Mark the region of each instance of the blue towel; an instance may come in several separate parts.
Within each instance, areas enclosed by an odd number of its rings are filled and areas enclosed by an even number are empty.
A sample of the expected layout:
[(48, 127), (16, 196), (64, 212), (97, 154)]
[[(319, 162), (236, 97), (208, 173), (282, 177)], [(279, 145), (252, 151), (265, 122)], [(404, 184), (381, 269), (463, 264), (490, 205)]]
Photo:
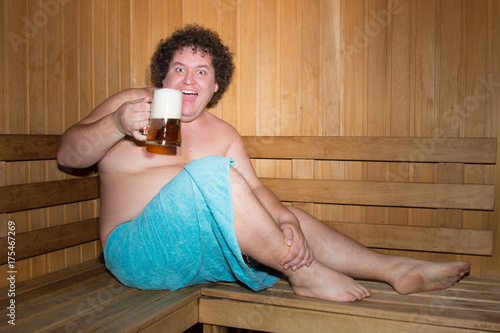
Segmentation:
[(104, 252), (106, 266), (120, 282), (128, 286), (140, 289), (155, 290), (161, 289), (174, 290), (191, 285), (222, 281), (234, 282), (239, 281), (256, 291), (271, 287), (279, 280), (278, 273), (267, 267), (260, 265), (251, 267), (246, 264), (237, 241), (233, 223), (233, 210), (231, 189), (229, 177), (229, 167), (235, 165), (231, 158), (217, 156), (210, 156), (190, 163), (151, 200), (138, 217), (117, 227), (108, 238)]

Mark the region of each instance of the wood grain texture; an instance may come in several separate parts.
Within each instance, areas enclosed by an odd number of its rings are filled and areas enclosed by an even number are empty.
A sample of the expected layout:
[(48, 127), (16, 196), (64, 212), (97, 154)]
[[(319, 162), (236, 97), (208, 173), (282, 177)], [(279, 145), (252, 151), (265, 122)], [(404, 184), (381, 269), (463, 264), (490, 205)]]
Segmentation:
[(99, 197), (99, 183), (97, 177), (89, 177), (87, 178), (71, 179), (65, 180), (26, 184), (5, 186), (0, 194), (0, 212), (12, 212), (50, 206), (59, 205), (87, 200), (95, 199)]
[[(389, 225), (369, 223), (356, 223), (334, 222), (325, 221), (324, 223), (364, 245), (368, 247), (382, 249), (391, 249), (462, 254), (491, 255), (493, 247), (493, 232), (490, 230), (445, 228)], [(372, 236), (377, 234), (377, 238)]]
[[(55, 159), (60, 140), (61, 135), (34, 135), (28, 139), (26, 135), (10, 135), (8, 136), (0, 134), (0, 145), (2, 149), (0, 152), (0, 160), (5, 161), (39, 160)], [(30, 145), (25, 144), (26, 140), (30, 140)]]
[(343, 204), (350, 205), (362, 205), (429, 208), (490, 210), (494, 209), (494, 185), (442, 184), (412, 183), (353, 181), (329, 180), (261, 178), (262, 183), (269, 188), (283, 201), (290, 201)]
[[(235, 54), (236, 74), (226, 95), (211, 112), (232, 124), (244, 135), (268, 135), (375, 136), (413, 138), (498, 138), (499, 119), (500, 7), (498, 0), (404, 0), (258, 1), (219, 0), (205, 1), (149, 0), (65, 1), (18, 1), (0, 0), (2, 21), (0, 61), (1, 86), (0, 134), (61, 134), (67, 128), (84, 117), (105, 98), (122, 89), (150, 85), (148, 67), (151, 55), (159, 39), (187, 23), (200, 23), (216, 30)], [(444, 173), (453, 173), (452, 178), (500, 186), (497, 168), (435, 166), (416, 160), (405, 165), (382, 162), (334, 162), (314, 167), (314, 178), (335, 171), (336, 177), (352, 180), (380, 180), (389, 177), (397, 181), (438, 181)], [(389, 223), (426, 224), (437, 226), (437, 214), (415, 209), (400, 210), (345, 206), (342, 210), (343, 220), (385, 220)], [(497, 212), (481, 214), (438, 212), (451, 225), (494, 229), (495, 244), (500, 244)], [(49, 166), (37, 175), (29, 172), (30, 166), (20, 164), (6, 166), (5, 183), (13, 184), (23, 177), (57, 179), (59, 171)], [(496, 247), (492, 258), (477, 258), (474, 273), (500, 277), (500, 247)], [(275, 178), (278, 174), (292, 174), (292, 164), (284, 161), (255, 161), (258, 171)], [(45, 216), (74, 216), (94, 213), (97, 203), (47, 209)], [(32, 217), (19, 215), (14, 216), (29, 230)], [(428, 148), (416, 151), (418, 156), (427, 156)]]
[[(22, 304), (24, 316), (19, 316), (16, 320), (16, 329), (25, 332), (51, 331), (55, 332), (68, 331), (102, 331), (117, 330), (121, 332), (137, 332), (143, 329), (147, 332), (157, 332), (163, 330), (182, 332), (198, 322), (198, 299), (200, 295), (200, 286), (189, 287), (175, 292), (165, 291), (143, 291), (127, 287), (118, 282), (105, 268), (103, 264), (93, 260), (76, 268), (54, 273), (42, 278), (16, 285), (16, 301)], [(8, 331), (8, 325), (5, 320), (0, 326), (0, 331)], [(0, 313), (5, 316), (8, 310), (3, 309)]]
[[(99, 225), (99, 218), (93, 218), (87, 220), (36, 230), (18, 234), (16, 238), (16, 260), (21, 260), (45, 254), (51, 252), (61, 250), (74, 246), (94, 241), (100, 240)], [(7, 248), (8, 240), (7, 236), (0, 238), (0, 246)], [(7, 254), (0, 255), (0, 264), (7, 264)]]
[[(449, 290), (402, 296), (393, 291), (391, 287), (382, 283), (362, 282), (363, 285), (372, 291), (372, 296), (361, 301), (347, 304), (316, 300), (295, 295), (288, 284), (284, 280), (268, 290), (257, 293), (243, 289), (231, 284), (220, 284), (203, 288), (200, 303), (200, 320), (209, 324), (263, 331), (279, 332), (330, 331), (333, 325), (342, 331), (357, 332), (375, 331), (448, 332), (465, 331), (469, 332), (492, 331), (500, 329), (499, 310), (498, 301), (500, 296), (498, 280), (485, 281), (484, 284), (471, 278), (470, 283), (467, 278)], [(489, 290), (485, 288), (491, 288), (491, 293), (484, 294), (479, 290)], [(224, 299), (226, 302), (217, 302), (214, 297)]]
[(245, 144), (250, 158), (324, 159), (362, 161), (430, 162), (490, 163), (494, 164), (496, 160), (496, 139), (490, 138), (434, 138), (430, 137), (420, 138), (359, 137), (317, 137), (298, 136), (294, 137), (244, 137)]

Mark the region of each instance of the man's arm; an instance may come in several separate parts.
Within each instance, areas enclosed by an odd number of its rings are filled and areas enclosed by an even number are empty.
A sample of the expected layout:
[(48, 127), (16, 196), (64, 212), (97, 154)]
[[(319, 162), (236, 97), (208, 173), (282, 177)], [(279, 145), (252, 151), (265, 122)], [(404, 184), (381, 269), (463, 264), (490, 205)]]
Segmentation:
[(241, 137), (238, 135), (228, 150), (227, 155), (235, 160), (235, 167), (243, 176), (258, 199), (283, 232), (287, 244), (290, 248), (288, 255), (282, 259), (281, 264), (286, 269), (291, 268), (295, 270), (305, 265), (308, 266), (313, 262), (313, 255), (302, 232), (298, 219), (290, 210), (285, 207), (272, 191), (263, 185), (256, 175), (245, 148), (244, 143)]
[(149, 125), (151, 92), (145, 89), (129, 89), (116, 94), (112, 96), (97, 107), (85, 118), (71, 127), (63, 134), (57, 156), (58, 163), (61, 165), (74, 168), (83, 168), (91, 166), (99, 161), (118, 143), (127, 135), (132, 136), (137, 140), (144, 141), (146, 137), (139, 132), (138, 130)]

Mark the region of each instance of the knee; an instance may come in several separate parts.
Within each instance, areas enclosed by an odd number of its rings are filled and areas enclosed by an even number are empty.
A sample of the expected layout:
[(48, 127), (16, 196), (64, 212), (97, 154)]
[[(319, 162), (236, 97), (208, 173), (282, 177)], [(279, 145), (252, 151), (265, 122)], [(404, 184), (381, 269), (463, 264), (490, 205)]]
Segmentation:
[(298, 219), (301, 215), (308, 214), (302, 209), (297, 207), (291, 206), (286, 206)]

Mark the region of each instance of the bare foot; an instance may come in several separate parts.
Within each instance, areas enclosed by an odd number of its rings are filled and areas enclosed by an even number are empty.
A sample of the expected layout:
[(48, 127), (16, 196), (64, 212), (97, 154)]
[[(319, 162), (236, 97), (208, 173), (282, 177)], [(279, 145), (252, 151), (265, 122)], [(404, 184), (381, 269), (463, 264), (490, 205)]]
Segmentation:
[(351, 278), (343, 274), (337, 272), (327, 267), (316, 260), (308, 267), (304, 267), (290, 274), (289, 277), (293, 290), (297, 295), (322, 299), (339, 302), (350, 302), (362, 299), (371, 296), (370, 291)]
[(462, 261), (446, 262), (436, 262), (420, 260), (409, 258), (402, 258), (396, 269), (389, 273), (387, 281), (391, 284), (396, 291), (401, 294), (408, 294), (417, 292), (444, 289), (452, 286), (470, 271), (471, 263)]

